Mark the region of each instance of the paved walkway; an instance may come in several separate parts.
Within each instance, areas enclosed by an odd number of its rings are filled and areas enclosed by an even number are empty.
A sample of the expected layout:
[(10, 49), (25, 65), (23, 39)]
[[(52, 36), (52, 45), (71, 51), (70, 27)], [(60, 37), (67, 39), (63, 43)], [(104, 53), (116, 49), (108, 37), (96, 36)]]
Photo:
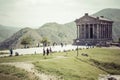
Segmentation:
[[(17, 49), (13, 50), (14, 54), (13, 52), (14, 55), (16, 51), (17, 52), (21, 55), (24, 54), (22, 55), (27, 54), (38, 54), (43, 53), (43, 47), (37, 47), (33, 48), (21, 49)], [(52, 50), (53, 51), (58, 52), (62, 52), (66, 50), (76, 50), (77, 46), (69, 45), (63, 46), (62, 48), (59, 44), (58, 46), (53, 46), (45, 47), (45, 49), (49, 48), (47, 49), (51, 48)], [(5, 52), (9, 53), (9, 50), (4, 50), (6, 51), (0, 51), (1, 52)], [(86, 48), (86, 46), (79, 46), (79, 48)], [(2, 55), (1, 54), (1, 56), (2, 56)]]

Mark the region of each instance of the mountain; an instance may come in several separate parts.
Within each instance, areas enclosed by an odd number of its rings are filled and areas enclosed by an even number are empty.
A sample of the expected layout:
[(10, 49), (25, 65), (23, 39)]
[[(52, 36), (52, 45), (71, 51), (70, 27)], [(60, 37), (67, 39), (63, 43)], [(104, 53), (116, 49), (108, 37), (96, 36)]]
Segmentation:
[(45, 37), (49, 39), (51, 43), (52, 42), (62, 43), (60, 42), (65, 43), (72, 43), (73, 41), (71, 40), (75, 39), (76, 33), (75, 23), (73, 22), (69, 22), (71, 23), (64, 24), (52, 23), (48, 23), (39, 28), (37, 31), (41, 37)]
[[(24, 46), (20, 44), (22, 39), (26, 37), (26, 36), (30, 36), (32, 38), (33, 44), (34, 46), (39, 43), (42, 38), (44, 37), (48, 39), (51, 43), (53, 42), (62, 43), (60, 42), (65, 43), (73, 43), (73, 39), (77, 38), (76, 37), (76, 26), (74, 22), (72, 22), (64, 24), (59, 24), (54, 22), (52, 23), (47, 23), (42, 26), (38, 29), (25, 28), (20, 30), (20, 31), (17, 32), (12, 36), (7, 39), (1, 43), (0, 44), (0, 49), (5, 48), (3, 49), (8, 49), (10, 47), (19, 48)], [(113, 26), (113, 39), (114, 41), (118, 41), (118, 38), (120, 38), (120, 33), (119, 35), (120, 31), (120, 9), (113, 9), (107, 8), (109, 9), (104, 9), (92, 15), (93, 16), (104, 16), (106, 18), (110, 19), (114, 21)]]
[(37, 44), (41, 42), (39, 41), (43, 39), (41, 38), (47, 38), (51, 43), (56, 42), (60, 44), (61, 42), (64, 43), (72, 43), (73, 39), (75, 39), (76, 33), (75, 23), (73, 22), (69, 22), (71, 23), (63, 24), (53, 23), (49, 23), (45, 24), (38, 29), (25, 28), (20, 30), (10, 37), (1, 43), (0, 44), (0, 49), (8, 49), (12, 47), (15, 48), (22, 48), (25, 46), (21, 45), (21, 42), (24, 38), (29, 36), (30, 38), (31, 36), (32, 42), (31, 48), (32, 47), (37, 46)]
[[(39, 43), (41, 38), (37, 32), (36, 31), (36, 30), (30, 28), (26, 28), (22, 29), (19, 31), (13, 34), (14, 35), (4, 41), (0, 44), (0, 49), (7, 49), (12, 47), (13, 48), (22, 48), (25, 46), (21, 45), (21, 41), (25, 38), (27, 37), (31, 37), (32, 41), (32, 45), (33, 43), (36, 47), (37, 44), (35, 43)], [(32, 47), (32, 46), (31, 45), (31, 47)]]
[(113, 39), (114, 41), (118, 41), (118, 38), (120, 38), (120, 9), (116, 9), (109, 8), (105, 9), (104, 9), (92, 15), (95, 16), (104, 16), (104, 17), (114, 21), (113, 26)]
[(1, 42), (13, 35), (13, 33), (14, 33), (20, 30), (20, 28), (11, 27), (2, 25), (0, 25), (0, 42)]

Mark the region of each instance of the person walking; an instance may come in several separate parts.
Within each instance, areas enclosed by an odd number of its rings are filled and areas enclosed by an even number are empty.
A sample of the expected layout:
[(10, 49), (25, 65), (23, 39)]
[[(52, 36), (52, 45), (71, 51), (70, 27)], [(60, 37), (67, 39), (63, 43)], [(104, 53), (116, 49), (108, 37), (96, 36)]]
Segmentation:
[(43, 48), (43, 56), (45, 56), (45, 52), (46, 54), (45, 49), (45, 48)]
[(10, 48), (10, 56), (14, 55), (13, 54), (13, 50), (14, 49)]
[(49, 54), (49, 49), (48, 48), (46, 49), (47, 55), (48, 57)]

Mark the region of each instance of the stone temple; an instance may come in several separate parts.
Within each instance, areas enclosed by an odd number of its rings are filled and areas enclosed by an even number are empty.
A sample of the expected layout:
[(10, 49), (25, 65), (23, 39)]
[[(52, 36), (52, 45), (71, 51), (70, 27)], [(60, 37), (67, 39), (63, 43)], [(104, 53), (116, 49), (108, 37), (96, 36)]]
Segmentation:
[(74, 39), (74, 43), (72, 44), (79, 45), (103, 45), (110, 44), (112, 41), (112, 27), (113, 21), (108, 19), (104, 18), (104, 16), (97, 17), (89, 16), (88, 13), (84, 13), (86, 14), (84, 16), (80, 18), (75, 20), (75, 21), (77, 28), (77, 37), (78, 38)]

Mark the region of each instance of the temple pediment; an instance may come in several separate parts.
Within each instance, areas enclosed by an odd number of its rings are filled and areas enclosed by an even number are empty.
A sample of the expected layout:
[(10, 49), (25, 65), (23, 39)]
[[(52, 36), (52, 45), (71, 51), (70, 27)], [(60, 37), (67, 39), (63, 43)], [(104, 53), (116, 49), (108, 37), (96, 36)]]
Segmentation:
[(107, 22), (105, 21), (110, 22), (114, 22), (108, 19), (104, 18), (104, 16), (97, 17), (93, 16), (89, 16), (87, 13), (82, 17), (80, 18), (75, 20), (76, 23), (79, 24), (84, 23), (82, 24), (88, 23), (88, 24), (100, 22), (102, 21), (102, 22), (104, 21)]

